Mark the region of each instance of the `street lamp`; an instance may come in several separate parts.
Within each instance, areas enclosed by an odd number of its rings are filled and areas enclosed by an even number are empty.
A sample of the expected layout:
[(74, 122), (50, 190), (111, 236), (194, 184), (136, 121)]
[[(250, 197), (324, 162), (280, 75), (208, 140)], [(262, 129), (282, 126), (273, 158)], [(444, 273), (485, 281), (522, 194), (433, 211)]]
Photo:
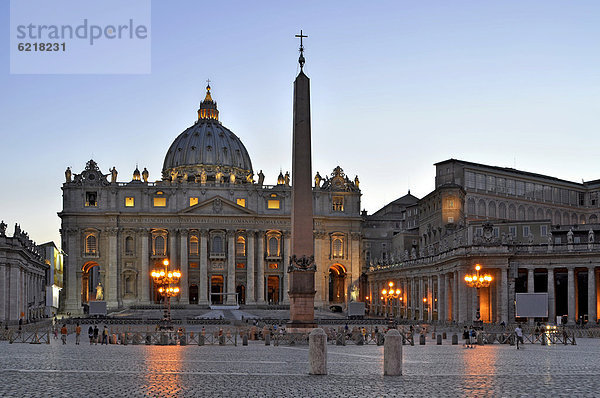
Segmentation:
[(164, 296), (164, 309), (163, 324), (160, 328), (168, 329), (172, 329), (171, 320), (170, 298), (179, 294), (180, 290), (179, 286), (172, 286), (178, 284), (181, 274), (180, 270), (169, 270), (169, 263), (168, 259), (165, 259), (162, 264), (163, 266), (155, 269), (150, 273), (156, 286), (158, 286), (158, 292)]
[(481, 267), (478, 263), (475, 267), (476, 272), (471, 275), (467, 274), (464, 279), (468, 286), (471, 287), (476, 288), (477, 296), (477, 305), (476, 320), (479, 321), (480, 319), (480, 288), (488, 288), (493, 278), (491, 275), (487, 274), (480, 273)]
[[(387, 318), (387, 310), (388, 302), (392, 299), (399, 298), (402, 291), (398, 288), (394, 290), (394, 282), (391, 281), (388, 283), (389, 289), (382, 289), (381, 294), (382, 294), (381, 299), (384, 300), (385, 304), (385, 315)], [(389, 311), (392, 312), (394, 311)]]

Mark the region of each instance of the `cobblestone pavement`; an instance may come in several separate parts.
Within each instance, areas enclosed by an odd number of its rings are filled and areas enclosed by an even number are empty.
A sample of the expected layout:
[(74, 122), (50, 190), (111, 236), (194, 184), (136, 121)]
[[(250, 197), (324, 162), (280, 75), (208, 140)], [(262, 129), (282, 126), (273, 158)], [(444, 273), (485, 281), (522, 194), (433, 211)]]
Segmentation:
[(470, 349), (450, 345), (446, 340), (441, 347), (428, 342), (426, 346), (404, 346), (404, 376), (382, 377), (383, 346), (328, 346), (328, 376), (308, 376), (308, 347), (265, 346), (262, 342), (250, 342), (250, 346), (153, 346), (89, 345), (82, 337), (82, 345), (74, 345), (74, 336), (70, 335), (66, 346), (57, 341), (40, 345), (0, 343), (0, 397), (118, 397), (168, 396), (261, 397), (380, 397), (404, 396), (413, 397), (548, 397), (552, 396), (600, 397), (600, 340), (579, 339), (577, 346), (553, 346), (527, 345), (523, 351), (507, 345), (489, 345)]

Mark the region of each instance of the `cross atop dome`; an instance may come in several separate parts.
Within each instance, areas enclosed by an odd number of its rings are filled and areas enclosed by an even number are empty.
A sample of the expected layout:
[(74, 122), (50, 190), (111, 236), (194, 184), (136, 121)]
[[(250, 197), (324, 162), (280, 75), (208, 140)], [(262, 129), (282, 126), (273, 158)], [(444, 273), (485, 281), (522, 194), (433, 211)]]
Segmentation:
[(218, 115), (217, 104), (212, 98), (210, 91), (211, 90), (210, 83), (210, 79), (207, 79), (206, 94), (205, 99), (201, 102), (200, 107), (198, 110), (198, 120), (205, 119), (213, 119), (218, 121)]
[(307, 38), (309, 36), (303, 34), (302, 30), (301, 30), (299, 35), (295, 35), (295, 37), (300, 38), (300, 46), (299, 50), (300, 54), (299, 58), (299, 62), (301, 69), (302, 70), (305, 63), (305, 59), (303, 54), (304, 50), (303, 43), (303, 38)]

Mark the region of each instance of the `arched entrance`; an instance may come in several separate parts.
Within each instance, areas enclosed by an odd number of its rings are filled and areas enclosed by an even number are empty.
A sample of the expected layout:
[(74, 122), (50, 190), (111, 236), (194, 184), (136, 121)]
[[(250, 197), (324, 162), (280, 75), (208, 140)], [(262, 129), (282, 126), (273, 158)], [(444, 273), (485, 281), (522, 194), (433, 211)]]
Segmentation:
[(189, 303), (192, 304), (197, 304), (198, 302), (198, 287), (196, 284), (192, 284), (189, 288)]
[(238, 300), (238, 304), (245, 304), (245, 286), (242, 284), (241, 284), (236, 287), (237, 298)]
[(223, 293), (224, 279), (222, 275), (211, 275), (211, 304), (215, 305), (216, 304), (223, 304), (223, 295), (220, 295)]
[(267, 295), (268, 303), (271, 304), (278, 304), (279, 302), (279, 277), (275, 275), (270, 275), (267, 279), (267, 289), (268, 297)]
[(91, 261), (85, 263), (82, 268), (82, 276), (81, 299), (81, 303), (87, 303), (90, 301), (104, 300), (105, 296), (104, 283), (102, 283), (102, 277), (99, 264), (95, 262)]
[(346, 271), (344, 267), (340, 264), (335, 264), (330, 267), (329, 272), (329, 303), (345, 303), (345, 285)]

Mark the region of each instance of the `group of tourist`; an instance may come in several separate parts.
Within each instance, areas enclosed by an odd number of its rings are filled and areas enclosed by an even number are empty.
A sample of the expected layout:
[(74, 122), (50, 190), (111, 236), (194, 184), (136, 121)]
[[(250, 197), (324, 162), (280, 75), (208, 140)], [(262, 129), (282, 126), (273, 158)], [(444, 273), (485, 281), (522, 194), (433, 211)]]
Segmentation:
[[(97, 325), (93, 326), (90, 325), (88, 329), (88, 334), (90, 345), (97, 345), (99, 340), (101, 341), (101, 345), (108, 345), (109, 333), (108, 329), (105, 324), (101, 333)], [(67, 344), (67, 337), (69, 333), (67, 326), (64, 323), (60, 329), (62, 344), (65, 345)], [(78, 322), (75, 328), (75, 344), (78, 345), (80, 344), (80, 340), (82, 328)], [(54, 338), (58, 340), (58, 328), (56, 325), (54, 328)]]

